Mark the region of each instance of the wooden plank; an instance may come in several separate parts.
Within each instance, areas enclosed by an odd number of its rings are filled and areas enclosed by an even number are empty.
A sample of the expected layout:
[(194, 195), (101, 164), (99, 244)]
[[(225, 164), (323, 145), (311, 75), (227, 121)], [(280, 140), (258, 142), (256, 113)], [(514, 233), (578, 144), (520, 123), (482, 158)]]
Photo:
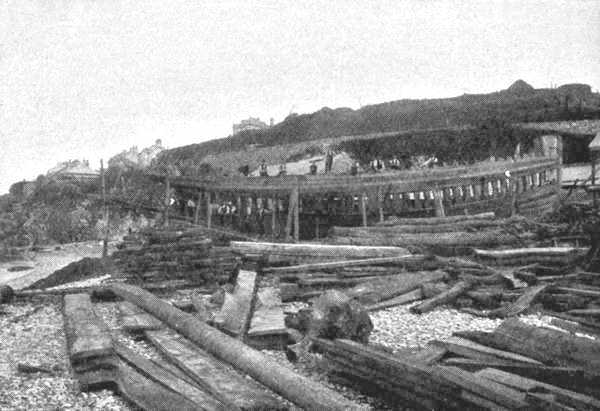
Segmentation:
[(312, 271), (334, 269), (341, 268), (345, 269), (351, 267), (375, 266), (382, 265), (398, 266), (402, 267), (405, 263), (418, 263), (427, 259), (435, 260), (423, 255), (401, 255), (403, 256), (391, 257), (386, 257), (339, 261), (323, 262), (280, 267), (268, 267), (263, 269), (263, 273), (267, 274), (278, 274), (296, 272), (300, 272), (300, 273)]
[(533, 247), (529, 248), (519, 248), (503, 250), (493, 250), (475, 249), (473, 250), (476, 256), (496, 259), (511, 258), (519, 258), (531, 256), (542, 257), (571, 257), (588, 250), (587, 248), (573, 247)]
[(429, 345), (418, 351), (413, 357), (413, 359), (426, 365), (432, 365), (436, 363), (442, 359), (448, 352), (446, 348), (439, 346), (433, 345)]
[(364, 304), (370, 305), (399, 296), (419, 288), (423, 283), (433, 281), (439, 281), (445, 279), (447, 274), (440, 270), (431, 272), (413, 272), (401, 274), (386, 278), (383, 278), (360, 284), (347, 291), (346, 294)]
[(232, 251), (239, 254), (259, 254), (290, 256), (297, 256), (323, 257), (336, 258), (334, 257), (359, 259), (381, 257), (396, 257), (410, 254), (407, 249), (396, 247), (367, 247), (336, 245), (313, 243), (278, 243), (256, 242), (248, 242), (232, 241), (230, 244)]
[(503, 384), (509, 387), (513, 387), (520, 390), (531, 392), (539, 391), (540, 389), (553, 394), (560, 398), (561, 401), (567, 402), (573, 405), (578, 409), (587, 410), (595, 410), (600, 409), (600, 400), (594, 398), (586, 395), (545, 383), (523, 377), (500, 370), (489, 368), (474, 373), (479, 377), (483, 378)]
[(246, 332), (250, 318), (252, 300), (254, 296), (256, 287), (256, 272), (244, 270), (239, 271), (233, 294), (225, 293), (225, 300), (221, 309), (216, 315), (214, 319), (214, 325), (234, 336), (241, 336)]
[(432, 310), (437, 306), (449, 303), (453, 301), (457, 298), (463, 294), (472, 287), (472, 283), (467, 281), (459, 281), (450, 288), (450, 289), (432, 297), (429, 299), (421, 303), (410, 308), (410, 312), (420, 314), (428, 312)]
[(591, 309), (575, 309), (567, 311), (567, 315), (581, 316), (600, 317), (600, 308), (593, 308)]
[(455, 367), (447, 366), (440, 366), (439, 369), (441, 369), (445, 378), (451, 381), (466, 390), (475, 394), (483, 397), (501, 406), (511, 409), (527, 409), (529, 408), (525, 398), (525, 395), (517, 390), (491, 380), (485, 381), (485, 379), (479, 378), (473, 374)]
[(192, 401), (184, 396), (173, 391), (152, 379), (144, 375), (123, 361), (118, 370), (117, 384), (120, 393), (123, 397), (143, 410), (169, 411), (174, 410), (191, 410), (202, 409)]
[(167, 369), (134, 352), (123, 345), (119, 343), (115, 343), (115, 351), (123, 361), (147, 378), (154, 380), (174, 392), (190, 400), (197, 409), (214, 410), (223, 410), (230, 409), (210, 394), (206, 392), (196, 385), (180, 378)]
[(145, 334), (156, 348), (181, 369), (199, 385), (229, 407), (246, 410), (285, 409), (284, 405), (272, 394), (253, 380), (245, 377), (238, 373), (229, 366), (213, 357), (182, 336), (169, 329), (158, 331), (150, 331)]
[(580, 384), (584, 379), (584, 373), (581, 368), (565, 367), (556, 367), (526, 363), (517, 363), (510, 361), (500, 359), (494, 360), (485, 360), (454, 357), (443, 360), (443, 364), (455, 366), (474, 372), (487, 368), (493, 368), (498, 369), (529, 378), (537, 380), (554, 381), (558, 380), (565, 381), (572, 380), (574, 385)]
[(79, 361), (84, 361), (90, 358), (102, 356), (109, 356), (113, 354), (113, 344), (108, 327), (95, 315), (89, 294), (70, 294), (64, 296), (64, 307), (63, 309), (65, 333), (71, 361), (75, 363)]
[(421, 288), (416, 289), (408, 292), (393, 298), (382, 301), (378, 303), (365, 306), (366, 311), (376, 311), (393, 307), (400, 305), (407, 304), (411, 302), (419, 300), (423, 298), (423, 294)]
[(118, 307), (119, 308), (122, 326), (125, 331), (133, 333), (139, 333), (148, 330), (153, 330), (163, 328), (164, 325), (158, 319), (142, 310), (138, 307), (129, 302), (122, 302), (118, 303)]
[(507, 306), (498, 308), (489, 312), (488, 316), (492, 318), (503, 318), (512, 317), (525, 312), (541, 293), (547, 289), (547, 285), (540, 285), (538, 286), (530, 287), (513, 303)]
[(391, 218), (381, 223), (375, 224), (378, 226), (405, 225), (430, 225), (447, 224), (469, 220), (493, 220), (495, 216), (494, 212), (484, 212), (486, 213), (467, 215), (463, 215), (440, 217), (418, 218), (396, 218), (398, 217)]
[(255, 309), (247, 335), (250, 337), (270, 335), (287, 335), (284, 319), (283, 307), (280, 294), (279, 289), (274, 287), (266, 287), (259, 290), (257, 293)]
[(572, 335), (558, 330), (530, 325), (514, 318), (505, 320), (493, 333), (475, 333), (469, 338), (501, 350), (506, 350), (521, 354), (551, 365), (555, 365), (571, 367), (581, 367), (591, 375), (598, 375), (600, 368), (600, 341)]
[(492, 361), (501, 359), (518, 363), (523, 363), (541, 365), (542, 363), (534, 359), (521, 355), (501, 350), (496, 349), (480, 344), (471, 341), (463, 338), (452, 336), (442, 341), (438, 340), (429, 341), (429, 344), (435, 346), (443, 348), (452, 353), (457, 355), (482, 361)]

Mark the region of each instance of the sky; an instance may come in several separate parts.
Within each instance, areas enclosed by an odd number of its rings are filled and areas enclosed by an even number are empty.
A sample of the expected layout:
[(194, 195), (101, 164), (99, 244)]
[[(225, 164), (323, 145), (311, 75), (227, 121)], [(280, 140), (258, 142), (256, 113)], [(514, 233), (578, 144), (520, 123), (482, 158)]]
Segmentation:
[(520, 78), (537, 88), (576, 82), (590, 84), (594, 90), (600, 89), (600, 0), (534, 1), (336, 0), (271, 1), (17, 0), (0, 0), (0, 195), (13, 183), (42, 174), (62, 160), (87, 159), (93, 167), (130, 146), (146, 147), (159, 138), (170, 148), (228, 136), (233, 123), (251, 116), (280, 123), (289, 113), (310, 113), (325, 106), (358, 108), (365, 105), (406, 98), (446, 97), (504, 89)]

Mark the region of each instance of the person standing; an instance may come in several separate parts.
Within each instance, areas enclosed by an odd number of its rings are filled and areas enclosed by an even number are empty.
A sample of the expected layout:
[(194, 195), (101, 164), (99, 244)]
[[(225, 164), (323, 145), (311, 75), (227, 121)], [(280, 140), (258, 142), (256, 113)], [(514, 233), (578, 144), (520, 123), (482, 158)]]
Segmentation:
[(284, 163), (282, 163), (279, 168), (279, 171), (278, 176), (285, 176), (287, 173), (286, 168), (286, 164)]
[(391, 169), (398, 170), (401, 168), (401, 164), (400, 161), (396, 155), (394, 155), (394, 156), (390, 162), (389, 165)]
[(265, 177), (268, 176), (268, 171), (266, 163), (264, 159), (262, 159), (259, 168), (259, 174), (261, 177)]
[(316, 175), (317, 173), (317, 166), (315, 162), (313, 162), (315, 161), (311, 162), (309, 169), (309, 174), (312, 175)]

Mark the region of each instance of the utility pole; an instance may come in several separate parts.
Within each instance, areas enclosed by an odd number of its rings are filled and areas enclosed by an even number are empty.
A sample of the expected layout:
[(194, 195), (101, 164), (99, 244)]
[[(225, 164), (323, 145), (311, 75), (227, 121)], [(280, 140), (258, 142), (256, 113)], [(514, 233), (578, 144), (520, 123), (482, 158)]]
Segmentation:
[(101, 158), (101, 185), (102, 189), (103, 211), (103, 216), (105, 221), (104, 230), (103, 246), (102, 257), (106, 257), (108, 251), (109, 221), (108, 208), (106, 200), (106, 192), (105, 175), (103, 161)]

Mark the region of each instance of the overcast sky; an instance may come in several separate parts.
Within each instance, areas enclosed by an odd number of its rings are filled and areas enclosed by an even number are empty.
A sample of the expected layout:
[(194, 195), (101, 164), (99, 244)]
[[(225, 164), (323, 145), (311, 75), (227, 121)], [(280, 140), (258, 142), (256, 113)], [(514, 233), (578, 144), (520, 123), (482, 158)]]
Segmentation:
[(160, 137), (169, 148), (230, 135), (232, 123), (251, 116), (280, 121), (291, 112), (308, 113), (324, 107), (352, 107), (404, 98), (442, 97), (504, 89), (520, 77), (537, 88), (573, 82), (588, 83), (595, 90), (600, 88), (600, 1), (435, 1), (431, 0), (289, 1), (250, 1), (0, 0), (0, 193), (6, 192), (12, 182), (34, 178), (63, 159), (89, 159), (92, 167), (134, 144), (144, 148)]

